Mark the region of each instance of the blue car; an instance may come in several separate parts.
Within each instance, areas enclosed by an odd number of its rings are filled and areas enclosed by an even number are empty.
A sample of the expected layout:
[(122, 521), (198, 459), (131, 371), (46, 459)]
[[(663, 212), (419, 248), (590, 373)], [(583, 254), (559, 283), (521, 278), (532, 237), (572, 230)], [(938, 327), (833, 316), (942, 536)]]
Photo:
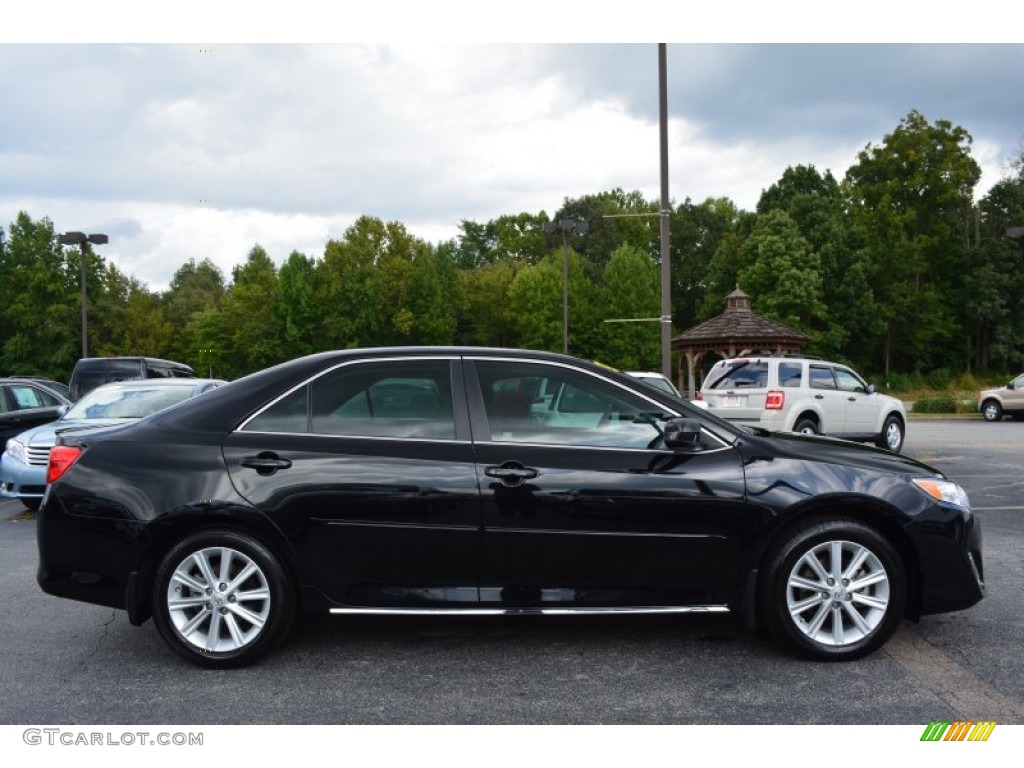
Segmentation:
[(220, 386), (227, 382), (210, 379), (172, 379), (168, 378), (118, 382), (105, 385), (93, 390), (72, 406), (57, 420), (29, 429), (8, 440), (5, 451), (0, 458), (0, 499), (18, 499), (30, 510), (38, 509), (45, 489), (47, 468), (50, 450), (55, 443), (57, 433), (71, 429), (89, 428), (127, 422), (147, 416), (162, 409)]

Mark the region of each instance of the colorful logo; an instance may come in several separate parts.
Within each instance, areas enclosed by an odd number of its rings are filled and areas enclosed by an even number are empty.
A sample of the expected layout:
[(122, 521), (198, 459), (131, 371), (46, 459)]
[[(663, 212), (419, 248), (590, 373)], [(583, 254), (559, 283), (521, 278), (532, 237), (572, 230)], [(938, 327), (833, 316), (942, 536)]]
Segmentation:
[(956, 721), (952, 722), (946, 721), (931, 721), (921, 737), (920, 741), (987, 741), (997, 723), (993, 721)]

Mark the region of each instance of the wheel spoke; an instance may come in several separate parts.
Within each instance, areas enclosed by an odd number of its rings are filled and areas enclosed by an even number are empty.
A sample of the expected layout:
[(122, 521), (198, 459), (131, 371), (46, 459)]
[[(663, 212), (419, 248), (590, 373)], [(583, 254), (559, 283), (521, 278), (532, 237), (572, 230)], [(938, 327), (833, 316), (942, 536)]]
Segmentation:
[(199, 569), (207, 585), (211, 587), (215, 585), (215, 578), (205, 550), (194, 553), (192, 558), (196, 565)]
[(888, 582), (887, 574), (883, 571), (878, 571), (851, 583), (849, 588), (851, 592), (859, 592), (870, 586), (877, 584)]
[(263, 618), (244, 607), (236, 604), (233, 604), (228, 606), (229, 611), (239, 616), (257, 628), (262, 628), (265, 622)]
[(852, 602), (862, 605), (881, 610), (885, 610), (888, 605), (888, 600), (878, 598), (858, 593), (853, 595), (852, 596)]
[(832, 541), (830, 544), (830, 563), (831, 577), (838, 583), (842, 578), (842, 548), (843, 542), (839, 541)]
[(798, 569), (794, 569), (794, 575), (799, 569), (799, 564), (805, 564), (811, 568), (818, 577), (821, 583), (827, 582), (829, 576), (815, 554), (813, 550), (805, 554), (798, 565)]
[(791, 615), (796, 616), (821, 603), (825, 598), (822, 597), (821, 593), (818, 593), (804, 600), (791, 604), (789, 608)]
[(828, 602), (822, 601), (818, 611), (806, 628), (806, 633), (813, 638), (818, 633), (827, 617), (830, 610)]
[(832, 641), (837, 646), (843, 645), (846, 642), (845, 638), (844, 625), (842, 617), (842, 610), (832, 609)]
[(842, 573), (842, 578), (847, 579), (851, 579), (853, 575), (858, 571), (866, 560), (870, 553), (866, 548), (860, 547), (850, 564)]
[(195, 592), (199, 593), (203, 593), (207, 585), (196, 580), (189, 574), (185, 571), (179, 568), (172, 576), (172, 580), (176, 581), (186, 586)]
[(208, 612), (204, 611), (199, 611), (194, 617), (179, 628), (179, 632), (185, 637), (187, 638), (193, 634), (206, 620), (209, 616)]
[(206, 639), (206, 650), (214, 651), (219, 650), (218, 647), (220, 636), (220, 628), (222, 617), (219, 610), (215, 609), (210, 612), (210, 625)]
[(265, 588), (260, 589), (234, 593), (239, 603), (246, 601), (259, 601), (266, 600), (270, 598), (269, 590)]
[(242, 647), (245, 643), (244, 637), (240, 629), (234, 616), (230, 614), (224, 615), (224, 622), (227, 626), (232, 639), (236, 647)]
[(181, 610), (189, 608), (201, 608), (209, 602), (209, 597), (200, 594), (191, 596), (171, 598), (168, 599), (168, 608), (171, 610)]
[(857, 628), (859, 630), (865, 635), (869, 633), (871, 628), (864, 619), (859, 612), (855, 609), (851, 603), (845, 602), (842, 607), (844, 612), (851, 620)]
[(258, 570), (255, 564), (250, 561), (235, 578), (229, 582), (225, 592), (229, 594), (233, 592), (243, 583)]
[(824, 589), (824, 582), (815, 582), (799, 576), (794, 575), (789, 578), (789, 587), (819, 592)]
[(233, 550), (227, 549), (222, 549), (220, 552), (220, 562), (218, 583), (228, 583), (230, 579), (230, 566), (233, 555)]

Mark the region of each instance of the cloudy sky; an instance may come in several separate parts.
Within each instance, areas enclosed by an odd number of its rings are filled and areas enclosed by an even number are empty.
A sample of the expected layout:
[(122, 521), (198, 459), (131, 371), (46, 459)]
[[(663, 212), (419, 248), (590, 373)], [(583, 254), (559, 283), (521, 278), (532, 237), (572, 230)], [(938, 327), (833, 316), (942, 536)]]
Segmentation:
[[(257, 241), (280, 263), (294, 249), (317, 256), (361, 214), (398, 221), (431, 243), (456, 236), (461, 220), (485, 221), (504, 214), (554, 212), (566, 198), (618, 188), (659, 197), (657, 45), (650, 41), (651, 14), (622, 21), (629, 4), (567, 3), (605, 20), (582, 35), (568, 12), (553, 17), (545, 4), (525, 1), (450, 25), (435, 17), (386, 15), (402, 3), (385, 3), (357, 24), (307, 14), (297, 26), (268, 15), (257, 24), (224, 15), (189, 28), (187, 11), (156, 33), (144, 20), (108, 30), (103, 17), (55, 19), (35, 10), (0, 36), (0, 225), (7, 226), (20, 211), (51, 219), (58, 231), (105, 232), (111, 241), (99, 251), (125, 271), (161, 291), (184, 261), (211, 257), (228, 275)], [(973, 156), (983, 168), (979, 196), (1004, 174), (1024, 142), (1024, 47), (970, 31), (963, 43), (945, 27), (919, 35), (912, 16), (879, 39), (855, 24), (853, 38), (811, 28), (799, 35), (760, 25), (756, 15), (739, 24), (729, 13), (696, 19), (684, 13), (686, 3), (652, 4), (683, 30), (688, 22), (737, 24), (740, 34), (703, 43), (700, 33), (669, 34), (668, 56), (670, 194), (676, 202), (724, 195), (748, 210), (789, 165), (812, 164), (841, 177), (867, 143), (879, 144), (911, 109), (962, 126), (974, 137)], [(428, 6), (463, 11), (493, 6), (452, 1)], [(187, 1), (164, 7), (195, 11), (204, 6)], [(293, 0), (287, 8), (309, 10), (307, 0)], [(1022, 27), (1006, 17), (996, 30)]]

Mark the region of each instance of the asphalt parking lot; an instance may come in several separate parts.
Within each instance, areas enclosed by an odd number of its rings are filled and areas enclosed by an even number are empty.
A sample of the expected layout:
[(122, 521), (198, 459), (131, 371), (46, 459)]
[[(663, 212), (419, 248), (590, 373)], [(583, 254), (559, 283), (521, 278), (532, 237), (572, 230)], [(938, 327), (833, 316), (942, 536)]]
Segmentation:
[(233, 671), (203, 671), (179, 659), (159, 639), (151, 624), (132, 628), (124, 613), (43, 595), (35, 581), (35, 524), (14, 519), (23, 511), (17, 502), (0, 502), (0, 557), (5, 565), (5, 609), (0, 620), (0, 723), (113, 724), (349, 723), (354, 724), (464, 723), (521, 724), (926, 724), (932, 720), (994, 720), (1001, 724), (1024, 724), (1024, 661), (1020, 652), (1024, 628), (1024, 459), (1021, 454), (1024, 423), (934, 420), (911, 423), (905, 452), (940, 467), (967, 489), (984, 531), (987, 598), (968, 611), (925, 618), (920, 624), (905, 623), (885, 649), (857, 663), (811, 663), (789, 656), (771, 641), (747, 633), (729, 618), (690, 616), (661, 617), (433, 619), (331, 618), (305, 620), (286, 646), (255, 667)]

